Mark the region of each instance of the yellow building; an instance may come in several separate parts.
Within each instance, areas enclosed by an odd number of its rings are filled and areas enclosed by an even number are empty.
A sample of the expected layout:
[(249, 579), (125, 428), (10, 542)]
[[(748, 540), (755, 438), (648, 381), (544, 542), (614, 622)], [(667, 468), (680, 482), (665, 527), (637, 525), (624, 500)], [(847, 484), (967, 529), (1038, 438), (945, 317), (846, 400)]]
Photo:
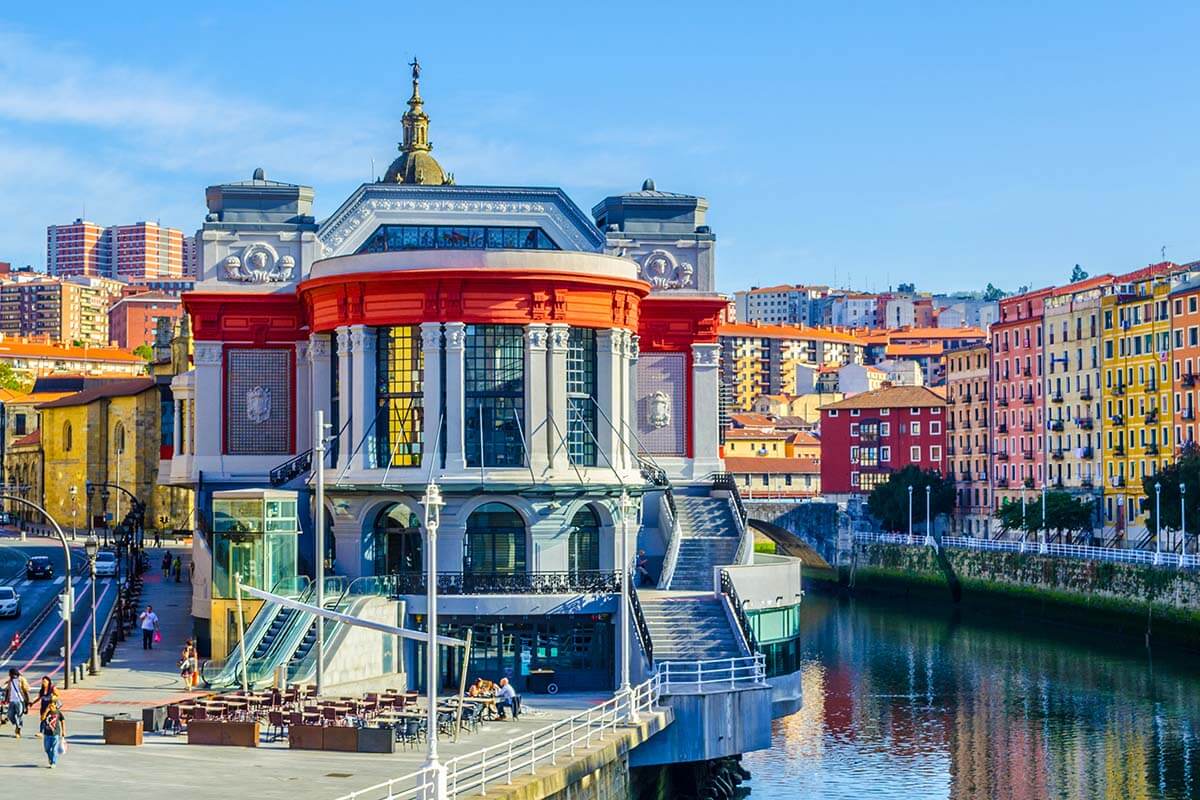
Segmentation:
[(160, 391), (154, 377), (116, 379), (38, 406), (44, 464), (44, 505), (62, 526), (87, 527), (89, 519), (101, 526), (118, 524), (130, 507), (130, 499), (120, 491), (110, 491), (106, 502), (98, 493), (89, 500), (86, 489), (88, 484), (112, 484), (127, 490), (146, 506), (145, 527), (187, 528), (190, 511), (189, 490), (159, 485), (157, 479), (162, 440)]
[(1115, 291), (1101, 299), (1103, 384), (1102, 388), (1103, 426), (1102, 432), (1103, 456), (1106, 471), (1105, 514), (1115, 528), (1138, 540), (1146, 535), (1146, 515), (1142, 509), (1143, 479), (1169, 464), (1173, 457), (1169, 434), (1171, 419), (1169, 366), (1171, 329), (1168, 297), (1171, 287), (1170, 264), (1160, 264), (1115, 279)]
[(844, 399), (843, 393), (836, 392), (819, 392), (797, 395), (762, 395), (753, 401), (751, 410), (757, 413), (773, 415), (777, 417), (796, 417), (814, 425), (820, 421), (820, 407)]

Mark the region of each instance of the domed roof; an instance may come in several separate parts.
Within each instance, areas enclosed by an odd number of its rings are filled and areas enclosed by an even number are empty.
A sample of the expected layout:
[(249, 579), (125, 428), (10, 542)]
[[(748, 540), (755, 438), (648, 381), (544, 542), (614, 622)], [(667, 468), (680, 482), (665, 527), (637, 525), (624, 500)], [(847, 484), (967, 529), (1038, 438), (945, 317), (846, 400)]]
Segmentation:
[(386, 183), (433, 185), (453, 185), (453, 176), (445, 172), (430, 152), (432, 146), (428, 138), (428, 118), (423, 109), (423, 100), (419, 93), (420, 64), (415, 57), (412, 63), (412, 94), (408, 102), (409, 109), (403, 116), (403, 141), (399, 144), (400, 156), (393, 161), (382, 180)]

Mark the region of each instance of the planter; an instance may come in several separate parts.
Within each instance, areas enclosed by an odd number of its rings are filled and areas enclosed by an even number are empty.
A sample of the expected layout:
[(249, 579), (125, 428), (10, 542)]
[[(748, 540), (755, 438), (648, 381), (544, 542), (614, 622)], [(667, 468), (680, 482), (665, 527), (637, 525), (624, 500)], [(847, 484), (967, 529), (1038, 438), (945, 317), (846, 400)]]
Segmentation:
[(245, 747), (257, 747), (260, 739), (260, 727), (258, 722), (233, 722), (214, 720), (193, 720), (187, 725), (188, 744)]
[(103, 725), (105, 745), (140, 746), (143, 742), (143, 721), (124, 718), (105, 717)]
[(364, 753), (374, 753), (393, 754), (395, 750), (395, 739), (393, 731), (389, 728), (379, 728), (366, 727), (357, 729), (358, 737), (358, 743), (357, 752)]
[(335, 726), (323, 727), (322, 749), (326, 751), (347, 752), (358, 752), (358, 729), (351, 727)]
[(288, 726), (288, 741), (290, 749), (311, 750), (323, 750), (323, 727), (318, 725), (293, 725)]

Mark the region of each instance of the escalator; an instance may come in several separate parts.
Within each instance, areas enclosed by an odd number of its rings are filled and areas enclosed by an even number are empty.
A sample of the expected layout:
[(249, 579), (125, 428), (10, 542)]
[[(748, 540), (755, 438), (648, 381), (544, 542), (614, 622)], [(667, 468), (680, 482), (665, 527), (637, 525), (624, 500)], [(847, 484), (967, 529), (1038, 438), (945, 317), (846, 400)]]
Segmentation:
[[(264, 604), (245, 632), (245, 645), (249, 654), (248, 662), (264, 658), (290, 624), (295, 611), (283, 608), (277, 603), (269, 602)], [(201, 678), (205, 686), (211, 688), (224, 688), (240, 685), (240, 652), (236, 647), (225, 659), (210, 659), (201, 665)], [(272, 593), (302, 600), (310, 594), (313, 588), (310, 580), (305, 576), (281, 580), (272, 587)]]

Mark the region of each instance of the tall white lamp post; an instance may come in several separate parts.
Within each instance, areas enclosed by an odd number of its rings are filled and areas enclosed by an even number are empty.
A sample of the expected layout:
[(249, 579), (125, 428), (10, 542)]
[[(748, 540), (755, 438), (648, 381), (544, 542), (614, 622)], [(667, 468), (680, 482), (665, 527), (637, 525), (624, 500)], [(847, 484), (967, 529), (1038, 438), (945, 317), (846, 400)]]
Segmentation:
[(1155, 536), (1155, 552), (1154, 563), (1157, 564), (1161, 563), (1161, 496), (1162, 482), (1160, 478), (1155, 484), (1156, 515)]
[(621, 635), (621, 684), (618, 691), (619, 695), (625, 697), (628, 704), (628, 713), (631, 720), (636, 720), (631, 683), (631, 634), (630, 568), (631, 564), (629, 545), (630, 524), (634, 504), (627, 492), (623, 492), (620, 499), (621, 519), (620, 615)]
[(1185, 504), (1186, 484), (1181, 481), (1179, 485), (1180, 495), (1180, 535), (1180, 565), (1182, 566), (1186, 552), (1186, 525)]
[(438, 486), (431, 481), (427, 486), (423, 499), (425, 517), (427, 561), (426, 565), (427, 603), (427, 629), (428, 633), (426, 673), (428, 713), (427, 720), (427, 757), (425, 768), (435, 770), (435, 798), (446, 798), (446, 771), (439, 761), (437, 743), (437, 684), (439, 676), (437, 586), (438, 571), (437, 560), (437, 533), (440, 522), (440, 510), (444, 503)]
[[(323, 409), (318, 409), (315, 414), (312, 465), (314, 472), (315, 494), (314, 510), (315, 550), (315, 577), (316, 581), (315, 600), (318, 608), (324, 609), (325, 551), (324, 506), (325, 487), (324, 480), (324, 441), (325, 429)], [(317, 631), (315, 683), (317, 696), (322, 695), (324, 688), (325, 641), (325, 620), (319, 617), (316, 620)]]
[(913, 486), (909, 485), (907, 488), (908, 502), (908, 528), (907, 533), (910, 545), (913, 537), (913, 510), (912, 506), (913, 498)]
[(1047, 491), (1047, 487), (1044, 480), (1041, 489), (1041, 517), (1042, 515), (1039, 543), (1039, 552), (1043, 554), (1047, 553), (1048, 549), (1046, 534), (1046, 523), (1047, 505), (1046, 501)]
[(934, 546), (934, 540), (932, 536), (931, 519), (931, 486), (927, 485), (925, 488), (926, 522), (926, 527), (925, 544), (930, 547)]
[(96, 556), (99, 549), (98, 543), (94, 536), (89, 536), (85, 542), (84, 549), (89, 562), (90, 580), (91, 621), (90, 627), (91, 641), (90, 659), (88, 672), (92, 675), (98, 674), (99, 670), (97, 639), (97, 609), (96, 586)]

